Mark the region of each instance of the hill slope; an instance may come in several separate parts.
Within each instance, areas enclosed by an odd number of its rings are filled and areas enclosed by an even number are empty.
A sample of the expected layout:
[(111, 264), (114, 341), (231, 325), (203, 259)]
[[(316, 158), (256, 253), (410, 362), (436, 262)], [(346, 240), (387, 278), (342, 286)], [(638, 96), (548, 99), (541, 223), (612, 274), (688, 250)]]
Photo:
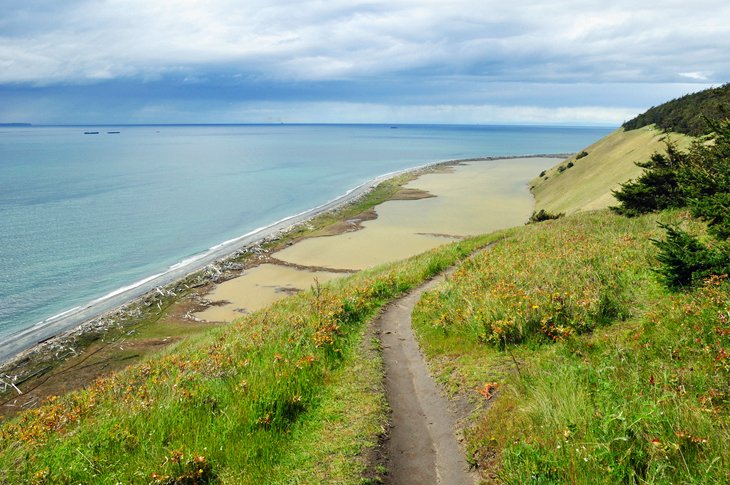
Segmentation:
[(635, 118), (624, 123), (623, 128), (627, 130), (632, 130), (653, 124), (663, 131), (669, 131), (696, 136), (707, 134), (709, 129), (704, 117), (716, 121), (730, 115), (730, 82), (720, 87), (705, 90), (695, 93), (689, 94), (650, 109)]
[(585, 149), (585, 156), (574, 155), (534, 179), (530, 183), (535, 200), (536, 211), (543, 209), (552, 213), (572, 213), (582, 210), (591, 210), (605, 208), (617, 203), (611, 192), (628, 180), (639, 175), (642, 170), (634, 163), (648, 160), (652, 153), (664, 150), (666, 137), (685, 147), (689, 145), (691, 138), (680, 134), (664, 134), (652, 126), (629, 131), (619, 129)]
[(654, 152), (664, 152), (666, 138), (676, 143), (680, 149), (686, 150), (695, 137), (707, 134), (711, 129), (706, 120), (716, 121), (730, 115), (730, 83), (687, 95), (652, 108), (626, 123), (618, 130), (588, 147), (581, 153), (569, 158), (532, 180), (530, 184), (535, 200), (535, 211), (544, 210), (548, 212), (569, 214), (582, 210), (596, 210), (617, 204), (612, 192), (621, 184), (640, 175), (643, 170), (634, 163), (647, 161)]
[(658, 283), (652, 270), (656, 249), (649, 240), (662, 236), (656, 222), (696, 224), (681, 213), (654, 214), (628, 219), (603, 209), (514, 229), (488, 252), (482, 252), (467, 260), (445, 285), (424, 296), (413, 317), (416, 332), (436, 374), (453, 391), (477, 404), (473, 427), (466, 434), (470, 458), (488, 483), (728, 483), (730, 479), (730, 452), (726, 444), (730, 437), (730, 353), (730, 286), (719, 277), (692, 292), (671, 294)]

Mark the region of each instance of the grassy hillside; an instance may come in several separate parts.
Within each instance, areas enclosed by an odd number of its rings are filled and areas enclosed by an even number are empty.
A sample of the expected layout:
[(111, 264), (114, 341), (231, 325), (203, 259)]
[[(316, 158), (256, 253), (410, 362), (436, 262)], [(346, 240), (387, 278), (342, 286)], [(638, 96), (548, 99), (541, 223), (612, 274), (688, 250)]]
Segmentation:
[(717, 277), (695, 291), (673, 295), (658, 284), (651, 269), (656, 251), (649, 239), (658, 237), (657, 220), (697, 226), (681, 212), (627, 219), (603, 210), (519, 228), (490, 250), (468, 259), (446, 285), (423, 298), (414, 316), (415, 328), (438, 376), (453, 390), (481, 405), (468, 436), (469, 459), (480, 468), (484, 479), (512, 483), (730, 483), (730, 377), (730, 284)]
[(93, 383), (87, 388), (56, 399), (0, 425), (0, 483), (360, 483), (369, 463), (368, 456), (384, 430), (386, 409), (382, 389), (382, 369), (376, 348), (365, 335), (366, 324), (380, 307), (490, 241), (491, 237), (482, 237), (423, 254), (402, 263), (363, 272), (335, 284), (297, 295), (237, 322), (172, 347), (162, 355)]
[(678, 134), (665, 135), (652, 126), (629, 131), (620, 129), (605, 137), (585, 149), (583, 154), (578, 154), (562, 162), (529, 182), (535, 199), (535, 210), (543, 209), (549, 212), (570, 214), (578, 211), (606, 208), (616, 203), (611, 193), (622, 183), (639, 175), (642, 170), (634, 164), (645, 161), (656, 151), (663, 151), (665, 147), (664, 138), (668, 136), (683, 148), (689, 146), (692, 138)]

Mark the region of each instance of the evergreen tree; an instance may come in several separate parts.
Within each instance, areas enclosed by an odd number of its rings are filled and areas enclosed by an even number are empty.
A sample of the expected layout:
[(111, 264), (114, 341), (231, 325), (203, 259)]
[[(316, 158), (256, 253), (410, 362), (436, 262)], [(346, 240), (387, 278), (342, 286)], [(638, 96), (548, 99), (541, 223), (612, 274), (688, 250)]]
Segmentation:
[(708, 137), (695, 141), (687, 153), (679, 150), (668, 142), (666, 155), (655, 153), (648, 162), (636, 164), (646, 170), (637, 180), (625, 183), (614, 194), (620, 205), (612, 208), (615, 212), (629, 216), (671, 208), (688, 207), (693, 215), (707, 223), (709, 235), (715, 238), (706, 245), (697, 237), (673, 226), (660, 225), (666, 232), (666, 239), (653, 241), (659, 250), (657, 258), (661, 265), (656, 271), (669, 288), (676, 289), (689, 286), (711, 275), (730, 274), (730, 178), (730, 119), (714, 123), (708, 121), (713, 131)]
[(622, 184), (620, 189), (612, 192), (621, 205), (610, 208), (615, 212), (626, 216), (633, 217), (644, 213), (653, 212), (665, 209), (685, 206), (685, 201), (678, 180), (678, 171), (680, 166), (686, 162), (687, 154), (679, 150), (674, 143), (666, 141), (666, 154), (655, 152), (648, 162), (637, 162), (636, 165), (645, 169), (638, 179)]
[(725, 120), (718, 123), (709, 123), (713, 128), (713, 133), (707, 140), (695, 142), (690, 150), (689, 155), (678, 173), (678, 181), (688, 205), (694, 216), (707, 222), (709, 232), (717, 238), (724, 241), (730, 238), (730, 120)]
[(711, 275), (721, 275), (730, 273), (730, 251), (727, 245), (722, 244), (716, 247), (709, 247), (701, 242), (698, 238), (674, 226), (659, 224), (667, 233), (665, 240), (652, 240), (659, 250), (657, 258), (661, 265), (656, 271), (666, 286), (672, 289), (678, 289), (690, 286), (695, 283), (699, 283)]

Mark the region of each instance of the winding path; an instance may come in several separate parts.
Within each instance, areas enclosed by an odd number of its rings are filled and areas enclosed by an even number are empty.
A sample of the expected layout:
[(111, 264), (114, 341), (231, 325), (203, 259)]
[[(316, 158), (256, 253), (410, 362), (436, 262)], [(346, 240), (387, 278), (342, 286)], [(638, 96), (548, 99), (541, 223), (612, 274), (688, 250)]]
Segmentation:
[(439, 387), (430, 375), (411, 328), (411, 314), (422, 293), (436, 286), (444, 277), (440, 277), (420, 287), (388, 307), (376, 322), (379, 327), (386, 373), (386, 393), (392, 412), (392, 422), (389, 439), (386, 443), (389, 472), (385, 482), (396, 485), (409, 484), (440, 484), (449, 485), (472, 484), (476, 482), (476, 475), (470, 472), (462, 450), (455, 435), (456, 418), (449, 409), (448, 401), (442, 394)]

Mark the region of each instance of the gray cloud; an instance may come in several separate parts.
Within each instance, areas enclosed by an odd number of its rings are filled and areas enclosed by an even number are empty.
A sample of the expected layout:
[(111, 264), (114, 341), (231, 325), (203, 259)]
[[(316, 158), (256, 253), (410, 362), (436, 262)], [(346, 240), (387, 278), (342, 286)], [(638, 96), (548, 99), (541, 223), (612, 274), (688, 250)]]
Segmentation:
[(296, 2), (160, 0), (156, 1), (120, 0), (105, 2), (31, 2), (4, 9), (6, 16), (0, 25), (0, 82), (75, 82), (124, 77), (143, 78), (169, 72), (200, 72), (215, 66), (284, 79), (346, 79), (397, 73), (430, 72), (480, 76), (490, 79), (553, 81), (670, 82), (688, 78), (682, 73), (700, 73), (708, 81), (726, 80), (730, 63), (730, 4), (722, 0), (626, 2), (563, 1), (557, 4), (531, 1), (378, 1), (368, 2), (332, 1)]
[[(696, 89), (730, 80), (730, 4), (724, 0), (613, 1), (565, 0), (558, 3), (529, 1), (465, 0), (278, 1), (192, 0), (24, 1), (0, 0), (0, 86), (102, 86), (110, 82), (137, 83), (140, 93), (163, 83), (218, 88), (233, 86), (261, 92), (260, 85), (306, 85), (310, 83), (335, 87), (328, 98), (319, 91), (311, 102), (372, 102), (382, 113), (384, 104), (436, 106), (499, 106), (507, 103), (528, 108), (613, 107), (616, 115), (655, 103), (651, 92), (685, 93)], [(646, 85), (645, 98), (620, 103), (615, 85)], [(610, 86), (611, 95), (587, 86)], [(525, 88), (526, 83), (542, 86), (538, 89)]]

